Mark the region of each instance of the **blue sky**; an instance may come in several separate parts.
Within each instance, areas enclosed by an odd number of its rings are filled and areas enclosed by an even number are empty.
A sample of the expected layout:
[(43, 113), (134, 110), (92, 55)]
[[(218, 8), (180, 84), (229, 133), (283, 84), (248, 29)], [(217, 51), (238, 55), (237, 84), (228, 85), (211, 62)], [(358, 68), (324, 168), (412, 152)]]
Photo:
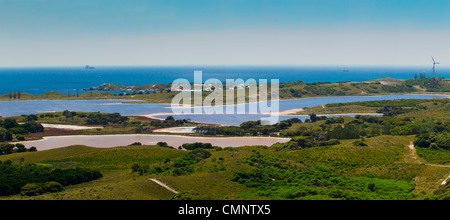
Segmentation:
[(94, 65), (243, 65), (393, 65), (426, 65), (431, 55), (439, 57), (443, 63), (450, 58), (446, 53), (449, 49), (450, 1), (446, 0), (0, 0), (0, 52), (0, 66), (46, 66), (83, 65), (87, 63)]

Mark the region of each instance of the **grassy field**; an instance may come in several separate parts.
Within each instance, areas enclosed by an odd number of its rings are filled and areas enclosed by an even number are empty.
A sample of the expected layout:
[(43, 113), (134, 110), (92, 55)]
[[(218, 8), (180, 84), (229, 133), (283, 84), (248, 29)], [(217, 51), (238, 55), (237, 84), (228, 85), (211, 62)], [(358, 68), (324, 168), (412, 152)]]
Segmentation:
[(284, 161), (299, 168), (304, 169), (309, 167), (326, 166), (331, 168), (334, 174), (346, 177), (367, 177), (395, 181), (401, 183), (414, 183), (414, 199), (423, 199), (430, 195), (438, 186), (437, 181), (450, 172), (450, 168), (429, 167), (414, 163), (410, 158), (410, 153), (407, 145), (412, 141), (413, 137), (381, 136), (367, 139), (368, 147), (357, 147), (352, 145), (352, 141), (343, 141), (340, 145), (305, 149), (294, 151), (277, 151), (271, 148), (254, 146), (227, 150), (208, 149), (212, 156), (195, 164), (195, 172), (188, 175), (175, 176), (168, 173), (136, 175), (131, 168), (134, 164), (153, 166), (161, 166), (187, 155), (188, 151), (179, 150), (154, 146), (132, 146), (107, 149), (100, 149), (83, 146), (75, 146), (39, 152), (28, 152), (0, 156), (1, 161), (11, 160), (15, 163), (44, 163), (60, 168), (68, 168), (79, 167), (99, 170), (104, 175), (101, 179), (90, 182), (68, 187), (62, 192), (30, 197), (17, 196), (1, 197), (1, 199), (136, 199), (170, 199), (175, 195), (148, 179), (156, 178), (178, 191), (181, 196), (196, 199), (268, 199), (255, 188), (251, 188), (232, 180), (235, 171), (255, 169), (246, 162), (255, 152)]
[[(100, 171), (104, 177), (93, 181), (66, 187), (63, 192), (51, 193), (30, 197), (17, 195), (0, 198), (5, 199), (113, 199), (121, 200), (196, 199), (328, 199), (425, 199), (448, 198), (450, 190), (441, 184), (450, 173), (450, 167), (444, 165), (450, 164), (450, 154), (448, 149), (416, 148), (419, 159), (415, 159), (409, 146), (416, 138), (416, 134), (430, 132), (439, 133), (442, 138), (450, 128), (450, 101), (446, 99), (434, 99), (432, 100), (407, 100), (367, 102), (329, 105), (325, 108), (361, 106), (363, 108), (372, 108), (392, 116), (380, 117), (345, 117), (338, 121), (325, 119), (309, 123), (296, 123), (291, 126), (281, 130), (280, 134), (284, 135), (290, 132), (299, 132), (289, 144), (281, 144), (270, 147), (248, 146), (237, 148), (216, 148), (199, 151), (191, 151), (155, 146), (128, 146), (106, 149), (100, 149), (83, 146), (72, 146), (53, 150), (0, 155), (0, 161), (10, 161), (14, 164), (41, 163), (56, 168), (88, 168)], [(363, 132), (363, 137), (349, 138), (341, 137), (331, 145), (306, 145), (300, 140), (319, 142), (338, 128), (353, 129), (349, 132), (343, 129), (341, 133)], [(175, 194), (148, 179), (155, 178), (179, 192)], [(84, 118), (75, 116), (66, 119), (76, 121)], [(134, 124), (140, 119), (134, 118), (127, 123)], [(92, 134), (103, 131), (93, 129)], [(440, 146), (446, 147), (445, 143), (439, 141)], [(67, 118), (57, 115), (58, 120)], [(117, 128), (111, 127), (111, 133)]]

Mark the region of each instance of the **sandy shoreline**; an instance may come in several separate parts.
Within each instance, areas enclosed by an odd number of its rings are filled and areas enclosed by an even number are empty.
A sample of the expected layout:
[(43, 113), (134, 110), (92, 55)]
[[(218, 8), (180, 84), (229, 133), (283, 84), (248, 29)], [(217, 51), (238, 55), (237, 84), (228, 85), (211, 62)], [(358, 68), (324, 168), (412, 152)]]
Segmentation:
[(55, 128), (69, 130), (77, 130), (94, 129), (98, 129), (98, 128), (102, 129), (104, 127), (98, 126), (89, 126), (75, 125), (59, 124), (55, 124), (41, 123), (41, 125), (45, 128)]
[[(281, 116), (286, 116), (303, 117), (307, 117), (310, 115), (302, 115), (294, 114), (300, 112), (304, 109), (300, 108), (302, 109), (294, 109), (288, 110), (281, 112), (270, 113), (266, 113), (256, 114), (259, 115), (269, 115), (271, 114)], [(138, 115), (140, 116), (149, 118), (157, 120), (165, 120), (163, 119), (155, 117), (157, 116), (162, 116), (183, 115), (202, 115), (202, 113), (152, 113), (154, 114)], [(372, 115), (381, 116), (384, 114), (376, 113), (342, 113), (340, 114), (317, 114), (317, 116), (343, 116), (362, 115)]]
[(165, 128), (153, 130), (153, 133), (194, 133), (193, 130), (193, 129), (197, 128), (194, 126), (190, 126), (192, 127), (177, 127)]

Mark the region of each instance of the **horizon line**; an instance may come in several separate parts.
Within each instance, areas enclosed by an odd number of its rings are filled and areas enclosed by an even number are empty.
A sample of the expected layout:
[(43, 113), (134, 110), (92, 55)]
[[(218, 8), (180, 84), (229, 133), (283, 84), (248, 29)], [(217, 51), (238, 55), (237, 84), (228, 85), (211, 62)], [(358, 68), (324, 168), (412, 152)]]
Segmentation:
[[(136, 67), (337, 67), (341, 68), (364, 67), (394, 67), (398, 68), (403, 67), (415, 67), (428, 68), (429, 65), (432, 69), (432, 64), (427, 65), (421, 64), (358, 64), (350, 64), (346, 65), (336, 64), (167, 64), (163, 65), (88, 65), (95, 68), (100, 67), (108, 67), (106, 68), (115, 67), (119, 68)], [(56, 65), (52, 66), (48, 65), (43, 65), (41, 66), (0, 66), (0, 69), (13, 68), (83, 68), (87, 65)], [(444, 65), (440, 64), (439, 67), (450, 68), (450, 65)]]

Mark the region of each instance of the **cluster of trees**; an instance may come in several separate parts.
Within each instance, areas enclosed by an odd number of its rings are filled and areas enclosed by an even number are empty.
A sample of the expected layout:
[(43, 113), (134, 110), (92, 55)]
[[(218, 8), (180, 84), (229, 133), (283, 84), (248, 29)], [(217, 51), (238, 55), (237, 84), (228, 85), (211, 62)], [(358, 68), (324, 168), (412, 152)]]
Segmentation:
[(310, 118), (305, 120), (306, 123), (310, 122), (311, 123), (312, 123), (323, 120), (327, 120), (328, 118), (325, 116), (317, 116), (317, 115), (313, 113), (314, 114), (310, 114)]
[(116, 124), (121, 124), (129, 120), (129, 118), (125, 116), (122, 116), (118, 113), (87, 113), (87, 119), (86, 123), (92, 125), (101, 124), (99, 125)]
[[(366, 116), (357, 115), (354, 120), (344, 123), (343, 118), (328, 118), (325, 123), (318, 126), (313, 127), (305, 125), (298, 126), (294, 129), (287, 129), (280, 132), (280, 136), (293, 137), (291, 141), (276, 147), (294, 150), (296, 149), (330, 145), (338, 144), (337, 140), (356, 139), (367, 137), (373, 137), (383, 135), (418, 135), (416, 141), (420, 146), (444, 149), (450, 149), (448, 134), (450, 130), (450, 122), (433, 120), (429, 119), (417, 120), (407, 117), (398, 118), (396, 117), (388, 117)], [(364, 146), (363, 142), (357, 146)]]
[[(43, 132), (44, 131), (44, 127), (40, 124), (36, 122), (32, 121), (25, 122), (24, 124), (20, 124), (13, 118), (7, 118), (5, 119), (0, 119), (0, 142), (6, 141), (10, 141), (13, 139), (13, 135), (18, 135), (16, 136), (24, 137), (21, 135), (25, 135), (31, 133)], [(21, 139), (23, 138), (19, 138), (17, 139)]]
[(153, 92), (147, 91), (134, 91), (130, 93), (119, 93), (118, 96), (122, 96), (126, 95), (124, 96), (139, 95), (150, 94)]
[(22, 144), (19, 143), (15, 144), (4, 143), (0, 143), (0, 155), (5, 155), (14, 153), (29, 152), (33, 152), (38, 150), (34, 147), (31, 147), (28, 149)]
[(53, 181), (48, 181), (50, 182), (40, 183), (29, 183), (22, 187), (21, 190), (21, 195), (24, 196), (34, 196), (46, 193), (60, 192), (64, 190), (64, 186), (61, 184), (57, 182)]
[(194, 143), (186, 143), (181, 146), (183, 148), (187, 150), (204, 149), (211, 149), (215, 148), (211, 145), (213, 144), (207, 143), (203, 143), (198, 142)]
[(241, 170), (234, 173), (232, 180), (254, 189), (256, 194), (272, 199), (279, 199), (283, 200), (290, 199), (335, 199), (350, 200), (411, 199), (416, 196), (412, 191), (415, 187), (415, 183), (398, 180), (388, 180), (375, 178), (361, 177), (346, 177), (341, 174), (340, 171), (336, 171), (329, 167), (321, 165), (304, 168), (301, 168), (286, 161), (280, 160), (267, 155), (263, 155), (258, 152), (254, 152), (246, 161), (249, 165), (254, 167), (254, 169)]
[(9, 92), (8, 95), (10, 100), (15, 99), (20, 99), (22, 94), (19, 90), (19, 92), (13, 91), (15, 92)]
[(387, 116), (391, 117), (393, 116), (402, 114), (407, 113), (412, 111), (413, 109), (410, 108), (406, 109), (402, 107), (386, 106), (383, 107), (383, 108), (377, 111), (377, 113), (383, 113), (383, 116)]
[[(203, 148), (196, 148), (190, 151), (182, 157), (172, 161), (169, 159), (165, 159), (164, 163), (150, 167), (147, 165), (144, 166), (137, 164), (132, 165), (132, 172), (136, 172), (140, 175), (149, 174), (159, 174), (164, 173), (175, 176), (187, 175), (191, 174), (195, 172), (195, 165), (201, 161), (210, 157), (211, 153), (207, 150)], [(208, 144), (203, 146), (208, 147)]]
[[(75, 112), (66, 110), (62, 112), (62, 116), (64, 116), (67, 120), (76, 116), (79, 118), (85, 118), (86, 120), (86, 124), (93, 125), (99, 125), (118, 124), (122, 124), (128, 121), (130, 119), (129, 118), (125, 116), (121, 116), (120, 113), (107, 113), (93, 112), (89, 113), (81, 112)], [(47, 116), (52, 117), (52, 114), (44, 114)]]
[[(81, 168), (69, 169), (55, 169), (50, 166), (52, 165), (34, 164), (14, 164), (8, 160), (9, 161), (0, 162), (0, 196), (4, 196), (18, 194), (22, 192), (23, 187), (25, 187), (24, 195), (34, 195), (33, 192), (38, 193), (42, 193), (59, 187), (54, 184), (50, 184), (47, 182), (56, 182), (64, 186), (73, 185), (94, 180), (102, 177), (101, 173), (94, 170)], [(36, 183), (33, 185), (26, 185)]]
[(443, 131), (445, 132), (439, 133), (431, 132), (418, 135), (415, 137), (414, 144), (415, 146), (423, 148), (440, 149), (450, 150), (450, 135), (447, 131)]
[(163, 128), (172, 127), (183, 126), (191, 123), (190, 120), (184, 119), (174, 120), (173, 116), (169, 116), (164, 120), (154, 120), (149, 122), (141, 123), (140, 121), (136, 121), (129, 123), (133, 125), (136, 125), (135, 132), (136, 133), (147, 133), (145, 132), (151, 133), (153, 128)]
[(280, 150), (286, 150), (284, 149), (292, 150), (296, 150), (304, 148), (310, 148), (314, 147), (327, 146), (336, 145), (340, 144), (340, 141), (336, 139), (327, 140), (323, 140), (317, 141), (314, 137), (308, 136), (310, 137), (304, 136), (299, 136), (292, 138), (289, 142), (283, 143), (277, 143), (272, 146), (272, 149), (279, 151)]
[[(450, 132), (450, 122), (443, 120), (437, 120), (429, 118), (419, 120), (413, 117), (395, 117), (395, 116), (413, 111), (418, 111), (427, 110), (428, 108), (425, 102), (429, 102), (434, 103), (434, 106), (443, 106), (449, 104), (450, 100), (446, 99), (437, 99), (432, 101), (426, 100), (386, 100), (365, 102), (353, 103), (339, 103), (326, 105), (329, 107), (335, 107), (349, 105), (358, 105), (370, 107), (377, 107), (381, 109), (377, 112), (383, 113), (383, 117), (360, 115), (356, 115), (354, 120), (346, 123), (344, 119), (340, 117), (332, 118), (327, 118), (324, 124), (320, 124), (320, 126), (312, 128), (309, 126), (298, 126), (294, 129), (287, 129), (280, 132), (281, 136), (295, 137), (296, 136), (305, 136), (314, 138), (314, 141), (321, 141), (335, 139), (341, 140), (346, 139), (358, 139), (364, 137), (372, 137), (382, 135), (421, 135), (418, 139), (431, 139), (424, 143), (436, 143), (433, 147), (441, 145), (445, 146), (444, 141), (434, 141), (433, 138), (437, 136), (439, 140), (444, 140), (445, 134), (438, 135), (445, 131)], [(310, 121), (312, 122), (315, 117), (311, 114)], [(432, 135), (433, 131), (437, 135)]]
[(261, 120), (255, 121), (250, 121), (242, 123), (239, 127), (235, 126), (199, 126), (194, 129), (194, 132), (206, 135), (218, 135), (237, 136), (241, 136), (250, 135), (254, 136), (263, 135), (274, 135), (281, 130), (292, 126), (293, 124), (302, 123), (301, 119), (295, 118), (285, 120), (273, 125), (262, 125)]
[(174, 116), (167, 116), (165, 120), (155, 120), (150, 122), (150, 125), (154, 127), (161, 128), (171, 127), (182, 126), (188, 123), (190, 123), (190, 121), (186, 119), (180, 119), (176, 120), (172, 117)]

